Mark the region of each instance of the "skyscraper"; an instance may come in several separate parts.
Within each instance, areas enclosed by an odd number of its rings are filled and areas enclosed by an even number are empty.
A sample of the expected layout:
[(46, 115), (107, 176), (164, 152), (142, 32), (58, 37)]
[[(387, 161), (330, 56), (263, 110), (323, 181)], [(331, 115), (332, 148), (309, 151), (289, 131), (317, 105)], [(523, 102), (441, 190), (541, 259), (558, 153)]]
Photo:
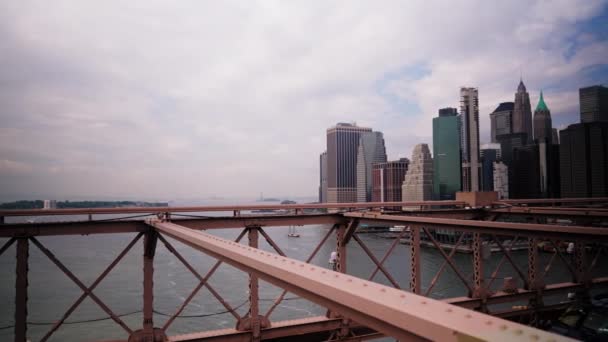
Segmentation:
[(608, 88), (600, 85), (596, 85), (579, 89), (579, 96), (581, 120), (582, 123), (593, 122), (608, 122)]
[(370, 202), (372, 195), (372, 164), (386, 162), (387, 158), (383, 135), (381, 132), (366, 132), (361, 133), (357, 157), (357, 202)]
[(560, 143), (559, 140), (559, 134), (557, 128), (552, 128), (552, 144), (557, 145), (561, 144)]
[(319, 202), (322, 203), (326, 203), (327, 201), (327, 150), (320, 155), (320, 175), (319, 198)]
[(589, 122), (570, 125), (565, 129), (560, 131), (560, 146), (559, 150), (560, 158), (561, 196), (565, 198), (576, 197), (608, 197), (608, 122)]
[(508, 134), (512, 133), (512, 119), (514, 107), (514, 102), (505, 102), (500, 104), (490, 115), (491, 127), (491, 142), (496, 143), (498, 142), (496, 137), (499, 135)]
[(434, 175), (433, 184), (434, 188), (433, 193), (433, 198), (440, 200), (450, 200), (455, 198), (455, 193), (461, 190), (461, 162), (460, 139), (461, 123), (456, 108), (445, 108), (439, 110), (439, 116), (433, 119), (433, 167)]
[(461, 138), (462, 160), (462, 191), (480, 191), (480, 174), (479, 151), (479, 105), (478, 92), (477, 88), (467, 88), (463, 87), (460, 91), (460, 99), (461, 108), (460, 112), (461, 122)]
[(553, 139), (552, 122), (551, 118), (550, 111), (545, 103), (542, 92), (541, 90), (539, 102), (534, 112), (534, 141), (539, 143), (544, 142), (551, 143)]
[[(427, 144), (417, 144), (414, 148), (409, 166), (403, 182), (402, 191), (402, 197), (403, 201), (424, 201), (432, 199), (433, 185), (433, 161)], [(405, 207), (408, 209), (414, 209), (418, 207)]]
[(509, 198), (509, 190), (508, 173), (508, 169), (507, 165), (502, 162), (493, 162), (493, 179), (494, 189), (492, 189), (498, 193), (498, 199), (505, 199)]
[(501, 151), (500, 144), (494, 143), (481, 145), (480, 153), (481, 161), (481, 187), (483, 191), (494, 191), (494, 163), (500, 160), (501, 156)]
[(361, 133), (368, 132), (372, 132), (371, 128), (359, 127), (354, 124), (344, 123), (339, 123), (335, 126), (327, 129), (327, 178), (328, 182), (327, 201), (330, 203), (345, 203), (356, 202), (357, 198), (357, 157), (358, 149)]
[(402, 201), (402, 186), (406, 173), (408, 169), (409, 161), (407, 158), (402, 158), (396, 161), (391, 161), (380, 163), (374, 163), (372, 173), (372, 202), (397, 202)]
[(529, 140), (531, 141), (533, 137), (532, 124), (532, 120), (531, 105), (528, 93), (524, 84), (522, 80), (520, 80), (517, 91), (515, 94), (515, 98), (513, 115), (512, 120), (512, 133), (518, 133), (523, 132), (527, 134)]

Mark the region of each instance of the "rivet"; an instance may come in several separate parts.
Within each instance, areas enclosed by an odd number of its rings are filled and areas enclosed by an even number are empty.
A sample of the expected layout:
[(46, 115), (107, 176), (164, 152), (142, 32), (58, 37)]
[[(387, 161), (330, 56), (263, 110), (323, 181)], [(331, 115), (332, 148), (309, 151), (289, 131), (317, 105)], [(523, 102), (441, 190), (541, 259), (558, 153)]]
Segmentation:
[(312, 267), (311, 266), (310, 271), (314, 271), (315, 269), (316, 268)]
[(520, 329), (518, 329), (514, 332), (518, 335), (520, 335), (524, 332)]
[(406, 297), (403, 293), (402, 295), (401, 293), (400, 298), (405, 298)]
[(364, 284), (363, 282), (363, 286), (366, 287), (369, 285), (365, 283)]
[(340, 276), (337, 274), (335, 274), (334, 277), (337, 278)]
[(535, 340), (539, 340), (540, 338), (538, 335), (534, 334), (532, 336), (531, 334), (531, 339)]
[(491, 325), (494, 323), (491, 321), (486, 321), (486, 325)]
[(386, 292), (386, 289), (383, 288), (379, 290), (382, 292)]
[(326, 274), (326, 271), (322, 271), (322, 274)]
[(352, 279), (348, 278), (350, 279), (347, 279), (348, 282), (352, 282)]
[(507, 328), (507, 326), (503, 324), (503, 325), (500, 326), (501, 331), (502, 330), (506, 330)]
[(447, 311), (446, 312), (450, 313), (453, 312), (453, 309), (449, 308), (445, 310)]
[(466, 314), (465, 316), (466, 318), (470, 318), (473, 317), (469, 314)]

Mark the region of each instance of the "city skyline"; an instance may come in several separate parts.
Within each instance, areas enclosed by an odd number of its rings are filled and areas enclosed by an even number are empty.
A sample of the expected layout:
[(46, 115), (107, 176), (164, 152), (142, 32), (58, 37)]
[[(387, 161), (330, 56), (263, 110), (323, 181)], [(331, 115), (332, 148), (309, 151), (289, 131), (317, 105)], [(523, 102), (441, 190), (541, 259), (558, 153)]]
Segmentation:
[[(58, 1), (53, 7), (43, 8), (26, 2), (2, 3), (0, 34), (6, 48), (0, 107), (0, 184), (3, 200), (42, 196), (61, 199), (87, 196), (152, 198), (257, 196), (260, 192), (281, 196), (313, 196), (318, 186), (318, 154), (324, 150), (326, 128), (338, 122), (352, 122), (384, 133), (389, 161), (409, 156), (415, 144), (422, 142), (432, 146), (432, 119), (440, 107), (458, 107), (458, 87), (467, 86), (479, 88), (480, 143), (490, 142), (489, 114), (502, 102), (511, 101), (521, 74), (533, 104), (538, 103), (541, 88), (550, 108), (554, 127), (561, 129), (579, 121), (578, 91), (582, 87), (605, 83), (608, 76), (606, 29), (607, 7), (604, 1), (571, 2), (547, 6), (540, 2), (510, 2), (499, 7), (481, 2), (435, 5), (416, 3), (369, 8), (360, 3), (349, 6), (315, 5), (224, 4), (209, 8), (184, 5), (183, 9), (151, 4), (100, 6), (72, 5)], [(448, 32), (429, 22), (458, 22)], [(212, 20), (199, 20), (203, 12)]]

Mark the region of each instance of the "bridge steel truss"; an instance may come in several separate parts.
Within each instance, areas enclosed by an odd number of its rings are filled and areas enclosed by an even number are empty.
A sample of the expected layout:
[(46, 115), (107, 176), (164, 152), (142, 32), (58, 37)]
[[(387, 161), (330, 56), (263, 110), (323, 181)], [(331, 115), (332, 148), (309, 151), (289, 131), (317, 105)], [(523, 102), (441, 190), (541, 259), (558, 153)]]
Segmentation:
[[(406, 206), (412, 203), (368, 203), (288, 205), (289, 214), (256, 216), (245, 214), (251, 209), (286, 209), (286, 205), (268, 206), (91, 209), (19, 211), (0, 211), (0, 237), (8, 238), (0, 248), (0, 256), (14, 244), (16, 255), (15, 312), (14, 341), (27, 341), (28, 260), (30, 247), (35, 246), (79, 287), (82, 293), (40, 340), (47, 341), (87, 297), (94, 301), (129, 337), (129, 341), (144, 341), (152, 337), (174, 341), (253, 341), (289, 338), (295, 340), (362, 340), (387, 335), (403, 340), (455, 340), (463, 338), (486, 340), (511, 340), (515, 338), (550, 341), (564, 339), (537, 329), (501, 319), (528, 316), (532, 325), (537, 324), (541, 313), (560, 305), (544, 304), (546, 296), (576, 292), (587, 294), (594, 287), (608, 284), (608, 277), (593, 276), (606, 251), (604, 246), (608, 239), (608, 231), (597, 227), (531, 223), (495, 222), (500, 217), (533, 217), (538, 222), (546, 222), (547, 217), (569, 218), (573, 222), (583, 216), (591, 222), (606, 221), (606, 209), (596, 207), (607, 203), (608, 199), (573, 200), (496, 203), (493, 208), (463, 209), (464, 203), (455, 201), (433, 202), (415, 202), (425, 210), (412, 213), (382, 213), (382, 207)], [(134, 237), (92, 284), (87, 286), (58, 259), (37, 237), (42, 236), (104, 234), (109, 233), (137, 233)], [(143, 321), (140, 329), (133, 330), (93, 292), (140, 239), (144, 245), (143, 268)], [(155, 327), (153, 320), (153, 282), (155, 250), (159, 240), (200, 282), (162, 327)], [(204, 286), (236, 320), (235, 328), (200, 332), (166, 337), (166, 331)], [(332, 226), (304, 261), (288, 258), (263, 227), (317, 224)], [(249, 273), (250, 311), (241, 316), (208, 281), (223, 262)], [(271, 321), (271, 315), (288, 291), (327, 308), (327, 315), (287, 321)], [(375, 255), (360, 236), (359, 225), (371, 223), (406, 225), (410, 228), (399, 233), (381, 258)], [(384, 264), (402, 240), (407, 240), (411, 254), (409, 285), (400, 284)], [(374, 268), (367, 280), (347, 275), (347, 243), (356, 243), (372, 262)], [(439, 300), (429, 298), (441, 275), (450, 268), (467, 290), (462, 296)], [(202, 276), (178, 251), (170, 240), (175, 240), (216, 258), (217, 262)], [(423, 242), (437, 248), (444, 261), (427, 285), (422, 280), (421, 258)], [(86, 215), (89, 220), (73, 222), (24, 223), (5, 223), (6, 216), (39, 216), (43, 215)], [(336, 272), (309, 263), (333, 235), (338, 255)], [(259, 312), (258, 278), (285, 289), (266, 312)], [(569, 283), (546, 284), (546, 276), (557, 259), (565, 264), (573, 279)], [(456, 250), (464, 244), (472, 251), (473, 280), (464, 273), (454, 261)], [(503, 256), (489, 278), (484, 271), (484, 250), (491, 243)], [(507, 264), (514, 270), (513, 286), (497, 290), (495, 285), (500, 268)], [(231, 242), (200, 230), (242, 228), (237, 238)], [(514, 246), (527, 244), (528, 264), (525, 270), (513, 260)], [(93, 219), (93, 215), (128, 214), (135, 213), (152, 214), (144, 220), (124, 220), (120, 218)], [(546, 265), (541, 265), (537, 246), (540, 241), (549, 242), (554, 254)], [(456, 233), (456, 243), (450, 247), (443, 246), (434, 233), (447, 230)], [(179, 213), (210, 211), (231, 212), (231, 217), (203, 217)], [(565, 256), (560, 247), (562, 241), (573, 241), (576, 246), (574, 256)], [(493, 310), (492, 305), (523, 302), (528, 304), (512, 310)], [(305, 209), (340, 208), (337, 214), (306, 213)], [(258, 248), (259, 238), (264, 238), (275, 252), (268, 252)], [(372, 282), (379, 273), (387, 279), (387, 285)], [(580, 204), (594, 204), (595, 208), (575, 208)], [(240, 242), (247, 236), (247, 245)]]

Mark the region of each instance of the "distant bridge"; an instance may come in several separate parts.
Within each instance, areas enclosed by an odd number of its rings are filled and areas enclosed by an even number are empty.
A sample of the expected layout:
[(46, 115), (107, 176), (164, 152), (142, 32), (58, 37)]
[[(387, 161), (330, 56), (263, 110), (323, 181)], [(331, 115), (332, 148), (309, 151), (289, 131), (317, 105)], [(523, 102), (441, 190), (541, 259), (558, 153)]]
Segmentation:
[[(552, 295), (576, 292), (584, 296), (593, 288), (608, 284), (608, 275), (598, 275), (597, 265), (605, 261), (608, 241), (608, 198), (579, 199), (507, 200), (483, 205), (457, 201), (230, 206), (32, 210), (0, 210), (0, 237), (7, 240), (0, 248), (0, 256), (15, 244), (16, 264), (14, 341), (27, 341), (28, 264), (29, 249), (35, 246), (82, 290), (81, 295), (49, 329), (40, 341), (49, 340), (86, 298), (92, 299), (123, 330), (128, 341), (197, 341), (326, 340), (355, 341), (387, 336), (402, 340), (434, 340), (449, 341), (474, 340), (509, 341), (516, 339), (535, 341), (558, 341), (566, 338), (534, 328), (546, 313), (564, 308), (566, 304), (545, 304), (545, 299)], [(136, 233), (135, 237), (93, 283), (86, 285), (39, 240), (38, 236), (91, 235), (109, 233)], [(143, 321), (141, 326), (130, 327), (95, 294), (95, 289), (137, 242), (143, 238), (144, 249), (143, 264)], [(190, 293), (177, 311), (161, 326), (154, 323), (153, 279), (155, 250), (159, 240), (198, 279), (199, 285)], [(203, 286), (234, 316), (234, 328), (208, 331), (194, 331), (186, 335), (167, 336), (166, 331)], [(320, 224), (332, 226), (304, 261), (289, 258), (263, 228), (272, 226), (313, 225)], [(208, 281), (222, 262), (229, 264), (249, 274), (249, 309), (245, 315), (240, 315)], [(284, 298), (287, 291), (327, 308), (327, 315), (286, 321), (272, 321), (271, 314)], [(360, 224), (401, 225), (409, 227), (400, 232), (381, 258), (376, 257), (356, 231)], [(399, 284), (384, 263), (402, 239), (407, 240), (411, 252), (409, 285)], [(348, 243), (357, 243), (376, 268), (366, 280), (347, 274), (347, 248)], [(448, 267), (456, 274), (467, 291), (460, 296), (442, 300), (428, 298), (441, 275)], [(218, 262), (202, 276), (173, 246), (175, 240), (215, 258)], [(444, 259), (436, 274), (423, 274), (430, 282), (423, 284), (421, 261), (421, 240), (436, 247)], [(285, 289), (266, 313), (260, 311), (258, 288), (260, 279)], [(309, 263), (330, 238), (334, 241), (337, 257), (336, 272)], [(84, 215), (85, 220), (73, 222), (9, 223), (6, 218), (16, 216), (45, 216), (49, 215)], [(465, 275), (453, 259), (457, 248), (465, 244), (470, 245), (473, 276)], [(560, 259), (570, 274), (571, 282), (547, 284), (546, 277), (555, 261)], [(484, 268), (484, 251), (490, 243), (503, 257), (494, 270)], [(522, 244), (527, 246), (528, 265), (523, 269), (513, 259), (513, 246)], [(513, 278), (502, 287), (496, 282), (498, 272), (505, 263), (514, 269)], [(241, 229), (236, 240), (228, 240), (211, 234), (212, 230), (223, 228)], [(541, 241), (548, 244), (553, 254), (548, 264), (541, 265), (538, 247)], [(438, 232), (450, 232), (456, 242), (447, 248), (437, 238)], [(564, 240), (575, 244), (573, 256), (566, 256), (559, 246)], [(284, 210), (279, 215), (251, 215), (250, 210)], [(208, 217), (182, 213), (229, 212), (230, 216)], [(272, 253), (258, 248), (260, 235), (273, 249)], [(392, 286), (386, 286), (372, 281), (381, 272)], [(418, 206), (421, 211), (399, 212), (394, 208)], [(503, 303), (522, 303), (527, 304), (505, 310)], [(507, 319), (525, 319), (531, 326), (523, 325)], [(310, 212), (311, 209), (329, 209), (335, 213)], [(121, 216), (127, 214), (141, 214), (147, 217)]]

